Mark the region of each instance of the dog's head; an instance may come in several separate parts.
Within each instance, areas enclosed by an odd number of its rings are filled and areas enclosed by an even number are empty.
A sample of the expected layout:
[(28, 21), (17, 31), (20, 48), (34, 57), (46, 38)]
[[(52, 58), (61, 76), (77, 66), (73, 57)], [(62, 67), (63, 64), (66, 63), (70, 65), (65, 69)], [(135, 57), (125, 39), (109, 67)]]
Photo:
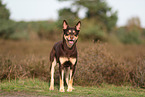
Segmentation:
[(64, 20), (63, 23), (63, 33), (64, 31), (63, 37), (66, 42), (67, 46), (67, 47), (71, 48), (77, 41), (78, 37), (78, 35), (80, 31), (81, 22), (79, 21), (76, 25), (75, 27), (69, 27), (68, 23)]

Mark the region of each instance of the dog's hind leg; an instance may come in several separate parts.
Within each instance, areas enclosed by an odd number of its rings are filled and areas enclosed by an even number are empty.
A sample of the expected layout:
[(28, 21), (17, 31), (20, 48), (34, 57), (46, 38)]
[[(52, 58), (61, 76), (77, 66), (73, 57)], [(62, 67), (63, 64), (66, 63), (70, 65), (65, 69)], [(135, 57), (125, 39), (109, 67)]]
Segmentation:
[(51, 72), (51, 79), (50, 86), (49, 90), (54, 90), (54, 75), (56, 63), (56, 58), (54, 57), (53, 61), (50, 68)]

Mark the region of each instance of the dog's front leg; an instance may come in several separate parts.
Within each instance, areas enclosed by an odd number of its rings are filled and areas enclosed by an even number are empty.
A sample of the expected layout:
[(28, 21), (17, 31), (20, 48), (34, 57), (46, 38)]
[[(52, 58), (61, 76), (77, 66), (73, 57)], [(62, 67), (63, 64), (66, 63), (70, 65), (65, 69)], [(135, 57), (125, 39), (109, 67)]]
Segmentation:
[(66, 92), (64, 90), (64, 69), (60, 64), (59, 68), (60, 76), (60, 90), (58, 91), (62, 92)]
[(68, 86), (69, 82), (69, 77), (70, 67), (66, 67), (65, 69), (66, 69), (65, 79)]
[(56, 58), (54, 58), (53, 63), (52, 61), (50, 69), (51, 71), (51, 77), (50, 86), (49, 90), (54, 90), (54, 75), (56, 63)]
[(72, 66), (74, 67), (70, 69), (70, 78), (67, 91), (70, 92), (73, 90), (72, 83), (73, 85), (73, 79), (75, 70), (75, 66)]

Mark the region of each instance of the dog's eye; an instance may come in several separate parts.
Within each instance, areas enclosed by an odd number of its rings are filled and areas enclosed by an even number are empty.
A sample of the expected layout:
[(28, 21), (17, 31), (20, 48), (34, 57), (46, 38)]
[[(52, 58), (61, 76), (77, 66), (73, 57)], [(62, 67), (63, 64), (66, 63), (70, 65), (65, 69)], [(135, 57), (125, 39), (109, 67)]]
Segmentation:
[(74, 35), (76, 35), (76, 32), (74, 32)]
[(69, 32), (66, 33), (69, 34)]
[(74, 32), (74, 35), (77, 36), (78, 35), (77, 32)]
[(69, 32), (66, 32), (66, 35), (69, 35)]

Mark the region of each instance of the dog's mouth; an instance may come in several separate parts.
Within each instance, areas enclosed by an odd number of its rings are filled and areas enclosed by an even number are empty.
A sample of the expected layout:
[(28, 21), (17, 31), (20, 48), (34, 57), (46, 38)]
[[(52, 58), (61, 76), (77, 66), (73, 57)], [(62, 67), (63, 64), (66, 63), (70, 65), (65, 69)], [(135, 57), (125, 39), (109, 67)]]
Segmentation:
[(72, 40), (71, 38), (64, 35), (64, 38), (66, 42), (68, 48), (69, 47), (70, 48), (76, 43), (77, 39), (77, 38), (74, 37)]
[(75, 42), (72, 40), (68, 40), (69, 43), (72, 44)]
[(66, 43), (69, 48), (70, 48), (74, 45), (75, 41), (76, 40), (71, 40), (67, 39)]
[(74, 43), (74, 40), (68, 40), (67, 38), (68, 43), (71, 45), (75, 44)]

